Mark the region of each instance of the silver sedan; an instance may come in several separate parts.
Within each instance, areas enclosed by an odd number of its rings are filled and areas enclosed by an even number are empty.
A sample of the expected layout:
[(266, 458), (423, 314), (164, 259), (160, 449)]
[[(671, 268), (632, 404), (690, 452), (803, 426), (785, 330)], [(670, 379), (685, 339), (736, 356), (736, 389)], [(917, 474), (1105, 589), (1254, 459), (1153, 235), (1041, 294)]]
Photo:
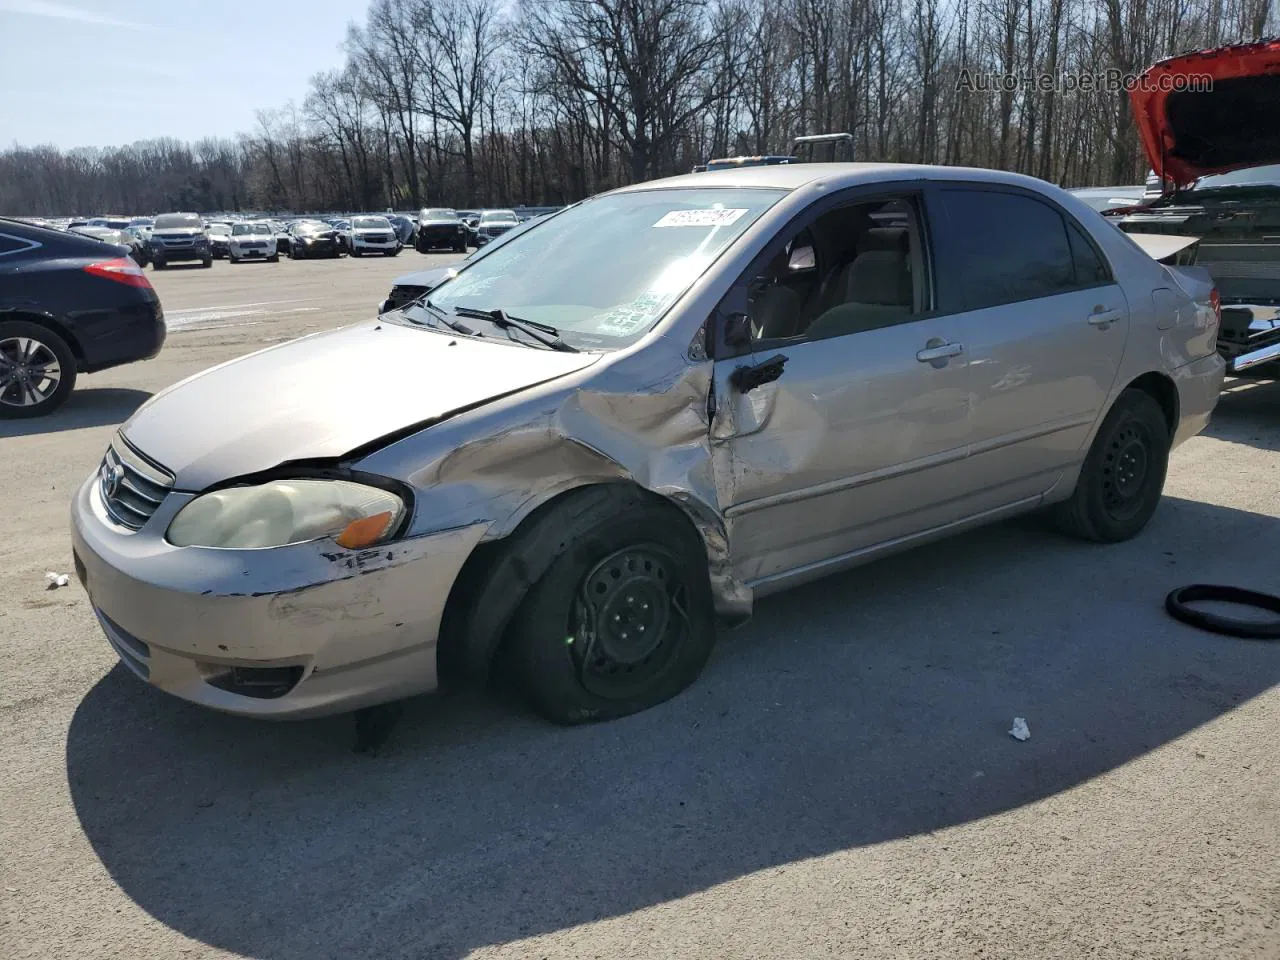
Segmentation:
[(1163, 267), (1076, 198), (1037, 179), (990, 171), (884, 164), (812, 164), (697, 174), (627, 187), (566, 208), (489, 254), (463, 263), (421, 299), (372, 319), (275, 347), (208, 370), (152, 398), (126, 423), (73, 501), (75, 563), (108, 639), (128, 668), (163, 690), (216, 709), (270, 718), (339, 712), (432, 690), (441, 682), (483, 682), (499, 661), (509, 665), (538, 712), (564, 723), (618, 717), (662, 702), (695, 681), (723, 623), (743, 620), (760, 596), (985, 522), (1045, 508), (1069, 534), (1110, 543), (1138, 535), (1158, 507), (1170, 449), (1206, 427), (1222, 383), (1214, 292), (1199, 270)]

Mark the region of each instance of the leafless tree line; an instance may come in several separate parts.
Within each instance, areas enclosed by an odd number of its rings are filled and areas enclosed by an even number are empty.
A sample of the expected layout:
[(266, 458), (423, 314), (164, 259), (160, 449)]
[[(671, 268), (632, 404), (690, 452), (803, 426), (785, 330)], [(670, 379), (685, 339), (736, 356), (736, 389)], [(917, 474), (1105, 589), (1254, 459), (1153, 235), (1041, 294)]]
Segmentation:
[(1024, 171), (1065, 185), (1139, 183), (1144, 170), (1126, 94), (1115, 89), (973, 88), (972, 77), (1131, 74), (1174, 52), (1263, 37), (1278, 24), (1276, 0), (555, 0), (522, 0), (508, 16), (497, 0), (373, 0), (363, 24), (349, 26), (344, 68), (312, 77), (305, 102), (259, 112), (256, 128), (231, 139), (207, 139), (191, 144), (162, 139), (109, 148), (14, 147), (0, 154), (0, 211), (33, 215), (122, 211), (271, 209), (302, 211), (564, 203), (614, 186), (687, 170), (711, 156), (783, 152), (795, 134), (836, 131), (853, 133), (857, 158), (988, 166)]

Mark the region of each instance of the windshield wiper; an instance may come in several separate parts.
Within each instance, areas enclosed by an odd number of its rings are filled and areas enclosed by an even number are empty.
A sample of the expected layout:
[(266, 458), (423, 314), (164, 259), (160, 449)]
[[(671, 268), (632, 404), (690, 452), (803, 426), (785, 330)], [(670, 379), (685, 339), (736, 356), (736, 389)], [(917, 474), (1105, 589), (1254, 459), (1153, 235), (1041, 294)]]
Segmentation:
[(511, 316), (502, 309), (484, 310), (467, 307), (454, 307), (455, 313), (462, 316), (488, 320), (500, 329), (516, 329), (549, 348), (564, 352), (580, 352), (577, 348), (561, 339), (557, 328), (548, 325)]
[(421, 307), (429, 311), (432, 315), (449, 328), (463, 335), (474, 336), (477, 332), (463, 324), (451, 319), (443, 309), (433, 304), (426, 298), (429, 294), (425, 294), (407, 304), (402, 309), (413, 306)]

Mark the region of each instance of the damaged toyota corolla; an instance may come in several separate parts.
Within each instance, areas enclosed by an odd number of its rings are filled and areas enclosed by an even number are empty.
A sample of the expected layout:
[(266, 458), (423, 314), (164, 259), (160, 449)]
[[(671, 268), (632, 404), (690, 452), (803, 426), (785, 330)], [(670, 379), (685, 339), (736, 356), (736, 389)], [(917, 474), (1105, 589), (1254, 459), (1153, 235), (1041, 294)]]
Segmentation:
[(758, 597), (914, 544), (1043, 505), (1072, 533), (1101, 542), (1133, 537), (1156, 510), (1170, 448), (1206, 426), (1224, 370), (1214, 348), (1217, 318), (1205, 290), (1151, 258), (1077, 199), (1039, 180), (991, 171), (881, 164), (817, 164), (753, 168), (646, 183), (604, 194), (550, 217), (504, 248), (469, 262), (419, 300), (373, 319), (264, 350), (197, 375), (152, 398), (122, 428), (72, 505), (75, 564), (108, 639), (127, 667), (156, 686), (199, 704), (244, 715), (284, 718), (344, 711), (432, 690), (443, 680), (481, 682), (502, 662), (543, 716), (564, 723), (619, 717), (669, 699), (698, 677), (721, 624), (742, 621)]

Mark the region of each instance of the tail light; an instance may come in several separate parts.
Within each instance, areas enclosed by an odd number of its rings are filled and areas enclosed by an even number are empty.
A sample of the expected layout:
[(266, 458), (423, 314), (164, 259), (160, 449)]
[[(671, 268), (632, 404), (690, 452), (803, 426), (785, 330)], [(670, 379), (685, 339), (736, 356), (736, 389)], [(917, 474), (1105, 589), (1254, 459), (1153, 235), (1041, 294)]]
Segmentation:
[(1217, 321), (1217, 324), (1220, 328), (1221, 320), (1221, 297), (1218, 290), (1215, 286), (1210, 293), (1209, 300)]
[(114, 259), (96, 262), (83, 267), (84, 272), (130, 286), (148, 289), (152, 289), (152, 285), (141, 267), (128, 257), (123, 257)]

